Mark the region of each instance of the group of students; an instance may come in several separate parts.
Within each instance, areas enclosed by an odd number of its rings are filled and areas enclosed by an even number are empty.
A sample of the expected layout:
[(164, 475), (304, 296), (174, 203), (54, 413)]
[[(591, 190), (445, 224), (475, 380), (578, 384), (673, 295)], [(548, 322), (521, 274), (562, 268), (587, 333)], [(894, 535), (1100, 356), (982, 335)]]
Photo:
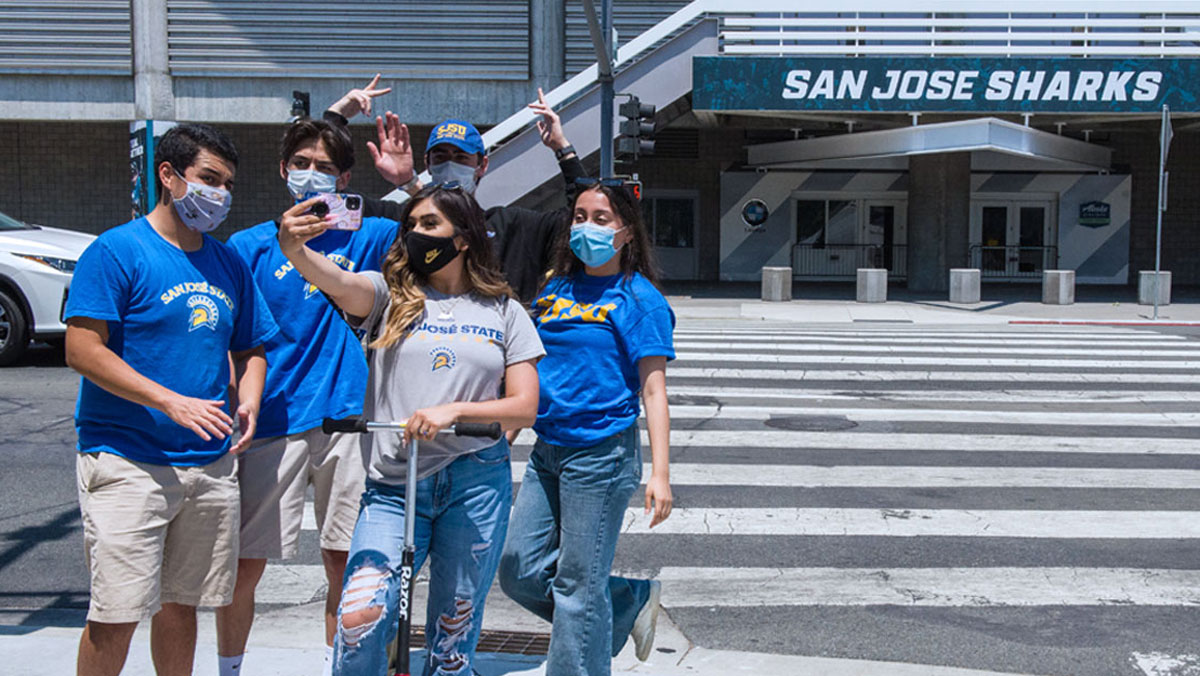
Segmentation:
[[(620, 180), (589, 179), (545, 100), (533, 104), (543, 141), (560, 161), (570, 207), (545, 214), (509, 206), (483, 211), (472, 195), (488, 164), (479, 131), (463, 120), (449, 120), (432, 129), (424, 158), (433, 180), (423, 187), (414, 174), (407, 128), (391, 113), (377, 118), (378, 144), (368, 144), (378, 172), (411, 196), (402, 204), (365, 198), (362, 226), (357, 231), (331, 230), (305, 195), (346, 190), (355, 158), (346, 119), (369, 112), (377, 80), (337, 102), (321, 120), (294, 121), (281, 141), (280, 173), (293, 203), (278, 219), (243, 230), (223, 244), (208, 235), (227, 216), (239, 156), (228, 138), (207, 125), (183, 124), (170, 129), (157, 146), (155, 177), (160, 199), (149, 215), (105, 231), (78, 261), (66, 311), (68, 364), (83, 375), (77, 409), (77, 479), (92, 597), (79, 649), (78, 674), (119, 674), (138, 622), (150, 618), (152, 659), (159, 675), (192, 673), (198, 606), (216, 606), (221, 676), (239, 674), (255, 611), (254, 592), (269, 559), (297, 555), (305, 497), (311, 486), (328, 588), (325, 607), (326, 674), (385, 674), (400, 607), (400, 558), (406, 510), (416, 515), (416, 570), (430, 561), (424, 674), (471, 674), (488, 591), (497, 576), (506, 595), (553, 624), (546, 674), (603, 674), (631, 635), (642, 660), (650, 650), (659, 603), (659, 583), (610, 575), (625, 510), (642, 479), (638, 400), (643, 400), (653, 461), (644, 504), (655, 526), (671, 513), (665, 364), (672, 357), (673, 312), (658, 290), (650, 242), (636, 197)], [(370, 419), (407, 422), (403, 434), (324, 434), (320, 422), (361, 413)], [(508, 445), (528, 426), (537, 437), (514, 505)], [(438, 434), (458, 422), (499, 422), (507, 433), (500, 441)], [(406, 505), (407, 443), (420, 440), (415, 505)]]

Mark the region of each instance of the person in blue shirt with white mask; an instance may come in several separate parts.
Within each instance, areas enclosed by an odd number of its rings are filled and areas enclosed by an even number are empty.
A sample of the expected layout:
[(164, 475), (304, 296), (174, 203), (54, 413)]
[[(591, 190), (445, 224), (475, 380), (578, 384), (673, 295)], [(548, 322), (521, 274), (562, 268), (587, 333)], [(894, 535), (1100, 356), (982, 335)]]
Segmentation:
[[(268, 221), (234, 234), (227, 243), (248, 263), (255, 281), (280, 324), (281, 332), (265, 344), (269, 366), (256, 440), (242, 457), (239, 469), (242, 503), (241, 548), (234, 602), (217, 613), (220, 676), (238, 675), (254, 616), (254, 592), (269, 559), (297, 556), (307, 489), (314, 490), (314, 508), (327, 584), (325, 610), (326, 670), (328, 674), (343, 575), (366, 476), (367, 459), (357, 435), (322, 433), (322, 418), (341, 418), (362, 413), (368, 368), (360, 341), (325, 295), (301, 276), (279, 248), (277, 221)], [(345, 191), (355, 162), (352, 142), (345, 130), (320, 120), (302, 119), (293, 123), (282, 137), (279, 170), (293, 204), (286, 214), (306, 212), (315, 200), (304, 201), (305, 194)], [(342, 269), (353, 272), (378, 271), (398, 231), (398, 224), (388, 219), (368, 217), (357, 231), (327, 230), (308, 245)]]
[(674, 314), (657, 287), (650, 240), (631, 188), (608, 178), (581, 192), (573, 203), (573, 225), (557, 246), (552, 275), (534, 303), (535, 323), (547, 353), (538, 366), (540, 394), (535, 443), (515, 502), (499, 572), (501, 587), (508, 596), (553, 625), (545, 672), (551, 676), (608, 676), (612, 658), (632, 635), (639, 660), (648, 658), (659, 608), (659, 582), (610, 576), (623, 516), (642, 475), (639, 426), (639, 396), (645, 405), (653, 469), (645, 490), (645, 510), (653, 513), (651, 528), (668, 517), (673, 504), (669, 480), (669, 417), (665, 379), (666, 362), (673, 357)]
[[(244, 262), (224, 244), (205, 234), (215, 229), (228, 213), (238, 156), (230, 139), (208, 125), (182, 124), (169, 129), (158, 144), (154, 174), (160, 199), (149, 215), (104, 232), (80, 257), (66, 308), (66, 363), (82, 375), (76, 414), (78, 437), (77, 480), (92, 598), (79, 649), (77, 672), (82, 675), (115, 675), (121, 672), (137, 622), (152, 617), (151, 650), (158, 674), (191, 674), (196, 637), (196, 606), (220, 606), (231, 602), (238, 551), (239, 498), (235, 458), (253, 440), (266, 370), (263, 346), (278, 330)], [(231, 356), (238, 400), (230, 400)], [(242, 435), (231, 445), (235, 418)]]

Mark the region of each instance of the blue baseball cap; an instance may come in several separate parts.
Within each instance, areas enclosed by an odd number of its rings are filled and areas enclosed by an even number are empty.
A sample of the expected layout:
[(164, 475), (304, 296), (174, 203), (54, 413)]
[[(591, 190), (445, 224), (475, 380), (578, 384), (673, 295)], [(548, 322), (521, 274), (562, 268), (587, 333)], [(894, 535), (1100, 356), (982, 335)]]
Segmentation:
[(444, 143), (449, 143), (467, 152), (474, 154), (486, 155), (486, 150), (479, 132), (471, 123), (464, 120), (450, 119), (437, 125), (432, 131), (428, 139), (426, 150), (427, 154), (434, 146)]

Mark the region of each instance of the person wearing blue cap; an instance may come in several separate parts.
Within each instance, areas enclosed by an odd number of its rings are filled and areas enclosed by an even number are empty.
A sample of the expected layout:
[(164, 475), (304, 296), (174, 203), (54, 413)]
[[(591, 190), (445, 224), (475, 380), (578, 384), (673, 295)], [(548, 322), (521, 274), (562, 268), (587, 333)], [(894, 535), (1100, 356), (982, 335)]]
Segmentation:
[[(569, 227), (571, 214), (566, 207), (544, 212), (511, 206), (489, 208), (486, 212), (488, 234), (504, 276), (522, 303), (527, 306), (533, 301), (547, 271), (556, 236)], [(448, 119), (434, 127), (427, 142), (424, 160), (435, 184), (456, 183), (472, 193), (486, 172), (488, 164), (487, 149), (478, 130), (467, 120)], [(414, 170), (409, 131), (389, 110), (383, 117), (376, 117), (378, 143), (367, 143), (377, 170), (384, 179), (411, 195), (422, 187)], [(539, 87), (537, 101), (529, 104), (531, 110), (541, 116), (537, 124), (543, 144), (554, 152), (564, 179), (564, 192), (568, 202), (572, 201), (576, 179), (588, 176), (572, 145), (566, 139), (559, 116), (552, 110)], [(390, 90), (374, 89), (377, 79), (364, 89), (351, 91), (325, 112), (324, 120), (345, 126), (348, 120), (361, 112), (369, 115), (373, 98)], [(402, 203), (365, 198), (363, 215), (398, 219), (403, 207)]]

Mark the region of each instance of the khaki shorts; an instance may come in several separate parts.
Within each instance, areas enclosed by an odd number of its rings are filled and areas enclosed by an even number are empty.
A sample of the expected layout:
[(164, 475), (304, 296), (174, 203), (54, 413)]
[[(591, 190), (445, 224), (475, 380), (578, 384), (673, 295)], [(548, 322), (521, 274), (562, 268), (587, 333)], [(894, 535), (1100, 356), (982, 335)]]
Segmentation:
[(239, 459), (239, 475), (242, 505), (240, 548), (241, 558), (292, 558), (298, 553), (306, 491), (310, 483), (314, 489), (314, 511), (321, 549), (348, 552), (364, 487), (369, 446), (361, 442), (360, 435), (343, 433), (326, 435), (318, 427), (304, 433), (255, 440)]
[(77, 460), (77, 484), (84, 530), (85, 554), (91, 581), (91, 597), (87, 620), (105, 623), (137, 622), (154, 616), (165, 602), (193, 606), (219, 606), (231, 604), (238, 556), (237, 530), (239, 506), (235, 458), (228, 453), (208, 465), (193, 467), (162, 466), (132, 461), (113, 453), (79, 453)]

